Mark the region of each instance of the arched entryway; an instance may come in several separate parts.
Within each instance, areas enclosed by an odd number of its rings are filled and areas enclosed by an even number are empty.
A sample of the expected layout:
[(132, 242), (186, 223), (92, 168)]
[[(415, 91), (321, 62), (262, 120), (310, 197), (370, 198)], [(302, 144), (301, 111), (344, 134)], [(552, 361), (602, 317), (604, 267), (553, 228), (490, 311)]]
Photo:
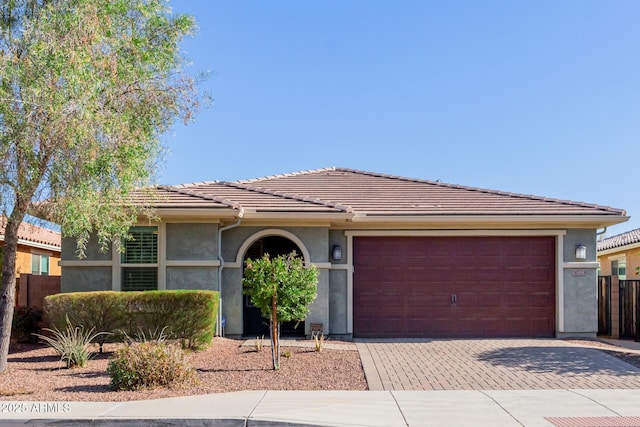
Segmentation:
[[(285, 237), (277, 235), (273, 235), (263, 237), (255, 241), (247, 250), (243, 259), (243, 267), (247, 259), (257, 259), (268, 253), (271, 257), (275, 257), (288, 254), (294, 251), (301, 256), (303, 252), (297, 244), (291, 240)], [(248, 296), (243, 295), (243, 336), (254, 337), (264, 335), (269, 336), (269, 320), (262, 317), (260, 310), (253, 305)], [(304, 322), (283, 322), (281, 325), (281, 334), (287, 336), (304, 336)]]

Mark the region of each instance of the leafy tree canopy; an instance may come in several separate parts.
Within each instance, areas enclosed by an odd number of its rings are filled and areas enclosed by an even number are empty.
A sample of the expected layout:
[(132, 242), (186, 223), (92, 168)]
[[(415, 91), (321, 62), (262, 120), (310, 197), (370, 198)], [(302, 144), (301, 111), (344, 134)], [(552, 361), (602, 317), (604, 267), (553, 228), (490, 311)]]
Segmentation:
[(192, 77), (185, 73), (178, 43), (194, 31), (195, 23), (191, 16), (172, 14), (166, 3), (159, 0), (11, 0), (2, 2), (0, 13), (0, 203), (4, 212), (11, 211), (15, 220), (22, 220), (21, 213), (33, 208), (32, 203), (47, 199), (46, 212), (48, 218), (60, 224), (65, 235), (77, 237), (81, 255), (93, 228), (103, 247), (123, 236), (138, 212), (122, 209), (129, 192), (134, 188), (149, 183), (161, 154), (159, 136), (173, 124), (175, 117), (189, 121), (199, 102)]
[(172, 14), (164, 0), (5, 0), (0, 3), (0, 211), (6, 218), (0, 301), (0, 373), (6, 369), (15, 287), (15, 265), (18, 227), (28, 212), (45, 213), (48, 219), (61, 225), (63, 235), (77, 237), (78, 256), (83, 256), (90, 234), (96, 233), (102, 249), (126, 236), (129, 227), (144, 210), (144, 206), (127, 206), (131, 191), (150, 182), (162, 151), (159, 138), (178, 117), (188, 122), (200, 105), (194, 79), (184, 70), (185, 61), (180, 52), (179, 43), (196, 29), (194, 19), (186, 15)]
[(271, 318), (272, 312), (272, 302), (275, 297), (277, 318), (279, 322), (296, 321), (304, 321), (308, 312), (308, 307), (316, 297), (317, 275), (317, 270), (315, 266), (305, 267), (301, 258), (297, 257), (295, 251), (287, 255), (282, 255), (272, 259), (266, 253), (260, 260), (246, 260), (243, 281), (245, 294), (249, 295), (254, 305), (260, 309), (264, 318)]

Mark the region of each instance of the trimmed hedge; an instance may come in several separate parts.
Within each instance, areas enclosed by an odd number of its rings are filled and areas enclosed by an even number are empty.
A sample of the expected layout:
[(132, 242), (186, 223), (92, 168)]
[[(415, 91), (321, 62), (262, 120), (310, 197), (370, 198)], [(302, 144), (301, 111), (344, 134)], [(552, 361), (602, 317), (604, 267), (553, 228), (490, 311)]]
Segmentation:
[(66, 315), (73, 326), (82, 326), (86, 329), (94, 328), (98, 332), (110, 332), (114, 335), (98, 337), (101, 346), (106, 340), (123, 341), (127, 336), (132, 337), (164, 329), (168, 338), (180, 340), (184, 348), (196, 349), (204, 347), (210, 343), (214, 335), (219, 301), (219, 293), (215, 291), (193, 290), (168, 290), (161, 291), (125, 292), (107, 291), (63, 293), (46, 297), (44, 304), (45, 317), (53, 328), (63, 328), (66, 324)]

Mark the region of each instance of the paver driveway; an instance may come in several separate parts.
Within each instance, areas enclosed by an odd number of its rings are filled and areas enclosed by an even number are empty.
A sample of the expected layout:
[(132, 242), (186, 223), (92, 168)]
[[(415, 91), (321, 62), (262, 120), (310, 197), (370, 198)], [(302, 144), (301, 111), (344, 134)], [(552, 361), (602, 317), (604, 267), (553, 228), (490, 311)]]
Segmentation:
[(510, 339), (498, 340), (365, 339), (356, 340), (370, 390), (456, 390), (575, 389), (640, 388), (640, 370), (599, 350), (579, 346), (559, 340)]

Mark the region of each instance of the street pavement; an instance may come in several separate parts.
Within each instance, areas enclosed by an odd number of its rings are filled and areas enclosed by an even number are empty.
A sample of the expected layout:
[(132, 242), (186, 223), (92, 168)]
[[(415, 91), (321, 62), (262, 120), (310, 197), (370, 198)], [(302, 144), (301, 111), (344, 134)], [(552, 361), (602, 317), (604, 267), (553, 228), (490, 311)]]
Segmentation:
[[(92, 425), (97, 426), (278, 426), (490, 426), (494, 427), (539, 426), (640, 426), (640, 390), (478, 390), (412, 391), (250, 391), (132, 402), (1, 402), (0, 426)], [(599, 420), (598, 424), (589, 423)]]

